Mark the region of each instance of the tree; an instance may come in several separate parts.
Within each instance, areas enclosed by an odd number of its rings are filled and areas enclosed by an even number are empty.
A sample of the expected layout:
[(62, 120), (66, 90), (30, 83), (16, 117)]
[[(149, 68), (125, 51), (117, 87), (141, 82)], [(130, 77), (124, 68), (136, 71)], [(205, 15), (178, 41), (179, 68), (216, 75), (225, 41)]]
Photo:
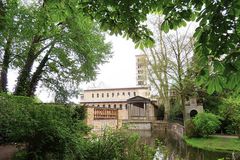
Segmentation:
[(189, 32), (189, 26), (185, 32), (186, 33), (180, 34), (178, 30), (173, 33), (165, 34), (161, 29), (162, 25), (162, 21), (161, 17), (154, 17), (154, 22), (151, 28), (154, 28), (153, 34), (155, 42), (154, 47), (144, 49), (144, 52), (147, 56), (148, 62), (149, 78), (151, 83), (158, 93), (160, 100), (163, 104), (165, 108), (165, 118), (167, 119), (170, 112), (170, 94), (171, 90), (177, 91), (176, 97), (179, 97), (181, 106), (184, 113), (185, 99), (188, 93), (185, 93), (185, 86), (184, 81), (186, 77), (188, 70), (187, 70), (190, 66), (191, 58), (193, 54), (193, 49), (192, 40), (191, 36)]
[(196, 21), (200, 24), (195, 31), (195, 47), (194, 51), (199, 58), (198, 66), (202, 66), (199, 71), (199, 84), (203, 84), (208, 87), (208, 92), (212, 94), (215, 90), (221, 92), (223, 87), (224, 88), (234, 89), (239, 88), (240, 76), (240, 43), (239, 45), (240, 39), (240, 18), (240, 0), (235, 0), (229, 1), (225, 0), (213, 1), (193, 1), (187, 0), (183, 2), (182, 0), (174, 1), (146, 0), (123, 1), (88, 1), (84, 3), (86, 13), (101, 22), (102, 28), (109, 29), (114, 33), (119, 34), (123, 34), (128, 37), (132, 38), (136, 45), (141, 47), (152, 44), (149, 38), (151, 34), (143, 23), (146, 19), (147, 14), (154, 12), (164, 15), (164, 21), (162, 25), (162, 31), (167, 32), (171, 29), (177, 29), (178, 27), (185, 26), (187, 21)]
[[(5, 17), (15, 22), (11, 24), (15, 27), (19, 26), (22, 28), (13, 31), (13, 29), (8, 27), (9, 29), (9, 33), (15, 33), (20, 36), (13, 36), (13, 40), (9, 48), (10, 52), (9, 57), (10, 60), (6, 68), (12, 67), (19, 70), (18, 79), (15, 90), (15, 95), (33, 96), (40, 81), (42, 85), (54, 89), (53, 85), (57, 85), (62, 87), (68, 92), (67, 88), (71, 88), (71, 93), (77, 93), (79, 83), (83, 81), (88, 81), (95, 78), (98, 64), (104, 63), (107, 59), (110, 52), (110, 45), (104, 42), (104, 37), (102, 33), (100, 33), (99, 26), (81, 13), (79, 13), (79, 7), (74, 5), (70, 6), (71, 2), (61, 4), (61, 8), (63, 5), (71, 7), (71, 13), (68, 9), (67, 11), (53, 9), (59, 3), (42, 3), (32, 4), (29, 6), (20, 5), (17, 0), (15, 8), (11, 7), (13, 0), (6, 4), (10, 11), (6, 12), (13, 14)], [(1, 39), (6, 39), (6, 34), (1, 34)], [(4, 62), (5, 58), (5, 51), (2, 61)], [(58, 80), (53, 83), (53, 79)], [(66, 82), (63, 86), (61, 82)], [(22, 8), (25, 12), (21, 12)], [(71, 86), (66, 86), (67, 83)], [(21, 25), (17, 24), (19, 21)]]

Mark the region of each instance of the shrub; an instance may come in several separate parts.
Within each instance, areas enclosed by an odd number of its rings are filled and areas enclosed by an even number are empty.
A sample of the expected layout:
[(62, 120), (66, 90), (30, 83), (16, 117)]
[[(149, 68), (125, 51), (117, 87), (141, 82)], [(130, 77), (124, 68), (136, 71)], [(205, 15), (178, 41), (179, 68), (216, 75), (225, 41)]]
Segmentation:
[(30, 99), (24, 97), (6, 96), (0, 96), (0, 134), (5, 137), (4, 142), (13, 142), (22, 143), (26, 144), (27, 159), (66, 159), (66, 157), (74, 157), (81, 150), (79, 149), (85, 150), (78, 145), (83, 141), (83, 136), (88, 132), (88, 128), (82, 121), (77, 118), (74, 118), (75, 110), (71, 108), (59, 105), (36, 104)]
[(152, 160), (154, 156), (155, 150), (152, 148), (145, 145), (141, 143), (140, 142), (139, 136), (136, 134), (131, 134), (125, 130), (116, 131), (108, 130), (106, 131), (105, 131), (103, 135), (94, 137), (89, 142), (88, 140), (87, 150), (87, 154), (84, 160), (114, 160), (112, 159), (121, 160)]
[(208, 136), (215, 133), (218, 128), (219, 128), (221, 123), (219, 119), (221, 118), (211, 113), (200, 113), (198, 114), (197, 115), (197, 116), (193, 118), (193, 123), (195, 127), (196, 131), (199, 135), (200, 136)]
[(227, 133), (234, 134), (238, 134), (240, 137), (240, 99), (237, 95), (237, 97), (230, 97), (223, 100), (223, 104), (219, 107), (219, 113), (220, 115), (223, 119), (223, 131), (224, 129)]
[(195, 126), (192, 120), (190, 119), (185, 122), (186, 136), (190, 138), (193, 137), (199, 137), (198, 131), (197, 131)]

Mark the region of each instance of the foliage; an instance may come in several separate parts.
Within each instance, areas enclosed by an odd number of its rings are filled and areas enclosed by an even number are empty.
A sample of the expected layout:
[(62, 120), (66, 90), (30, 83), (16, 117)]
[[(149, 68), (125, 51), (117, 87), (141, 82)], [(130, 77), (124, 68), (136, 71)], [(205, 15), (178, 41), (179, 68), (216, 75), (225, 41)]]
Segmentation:
[(207, 113), (203, 112), (205, 113), (200, 113), (196, 115), (197, 116), (192, 119), (194, 120), (192, 120), (195, 127), (196, 132), (200, 135), (198, 136), (204, 136), (202, 137), (208, 136), (215, 133), (217, 129), (219, 129), (221, 123), (219, 119), (220, 119), (220, 117), (215, 115), (211, 113)]
[(240, 67), (239, 54), (240, 50), (239, 46), (240, 38), (240, 19), (238, 18), (240, 15), (240, 4), (239, 0), (223, 1), (224, 0), (214, 1), (194, 1), (188, 0), (184, 1), (171, 1), (147, 0), (137, 1), (139, 0), (125, 1), (122, 0), (118, 1), (86, 1), (84, 4), (84, 10), (87, 14), (101, 22), (101, 27), (105, 30), (110, 29), (112, 33), (119, 34), (124, 34), (132, 38), (136, 45), (142, 48), (145, 44), (144, 41), (149, 45), (148, 41), (151, 41), (151, 32), (148, 31), (142, 22), (146, 20), (147, 14), (152, 13), (156, 13), (164, 15), (164, 21), (161, 29), (166, 32), (172, 29), (176, 29), (185, 25), (190, 21), (197, 21), (199, 25), (195, 31), (194, 37), (195, 39), (195, 52), (199, 59), (198, 63), (199, 65), (198, 83), (207, 86), (210, 94), (215, 91), (220, 92), (226, 87), (230, 89), (239, 88), (239, 74)]
[(7, 96), (1, 96), (0, 124), (1, 126), (0, 134), (4, 137), (5, 142), (9, 142), (22, 143), (26, 144), (26, 148), (27, 154), (28, 159), (64, 159), (67, 157), (75, 157), (78, 152), (81, 151), (80, 145), (83, 141), (83, 137), (89, 130), (87, 126), (78, 117), (74, 116), (75, 112), (73, 108), (57, 105), (39, 104), (35, 104), (30, 98)]
[(103, 135), (94, 137), (89, 141), (87, 154), (85, 158), (87, 160), (110, 160), (114, 159), (119, 160), (149, 160), (153, 159), (154, 154), (155, 150), (143, 144), (141, 144), (139, 137), (137, 134), (129, 134), (129, 132), (125, 130), (115, 131), (108, 130), (103, 133)]
[(190, 81), (188, 81), (188, 84), (184, 85), (184, 80), (186, 77), (187, 71), (191, 66), (193, 51), (193, 44), (192, 35), (189, 31), (189, 28), (181, 32), (177, 31), (168, 34), (164, 33), (161, 29), (163, 26), (163, 18), (159, 16), (152, 16), (150, 21), (149, 28), (153, 28), (153, 37), (155, 41), (155, 45), (149, 48), (144, 48), (144, 53), (145, 53), (148, 65), (148, 78), (153, 89), (155, 89), (159, 96), (160, 103), (164, 104), (165, 108), (165, 115), (167, 119), (170, 113), (170, 97), (169, 93), (173, 91), (176, 92), (174, 96), (179, 98), (181, 104), (184, 105), (184, 100), (187, 94), (184, 86), (191, 86)]
[(171, 106), (170, 113), (170, 117), (169, 117), (171, 121), (181, 121), (183, 120), (182, 105), (179, 103), (180, 102), (174, 99), (171, 99)]
[(144, 145), (141, 142), (138, 135), (134, 134), (130, 134), (125, 130), (115, 131), (109, 130), (105, 131), (103, 135), (97, 136), (85, 136), (90, 131), (83, 121), (85, 117), (85, 107), (54, 104), (36, 104), (32, 98), (7, 95), (0, 95), (0, 136), (4, 138), (5, 143), (13, 142), (23, 144), (23, 150), (21, 150), (15, 155), (14, 159), (29, 159), (33, 160), (37, 159), (39, 160), (44, 159), (59, 160), (70, 159), (93, 160), (97, 160), (101, 159), (106, 160), (118, 159), (119, 160), (148, 160), (152, 159), (155, 151), (153, 148)]
[(219, 115), (223, 118), (222, 121), (224, 125), (223, 128), (227, 133), (234, 134), (239, 134), (240, 136), (240, 97), (238, 96), (235, 97), (231, 96), (232, 97), (225, 98), (223, 101), (222, 105), (219, 106)]
[(70, 96), (78, 95), (79, 88), (78, 87), (80, 82), (93, 80), (96, 76), (98, 65), (104, 63), (108, 59), (110, 52), (110, 44), (105, 43), (104, 35), (100, 32), (98, 24), (94, 22), (88, 17), (84, 16), (82, 12), (79, 12), (79, 6), (74, 4), (78, 2), (74, 0), (62, 3), (45, 1), (43, 3), (39, 2), (35, 2), (25, 5), (18, 0), (11, 0), (4, 3), (6, 15), (1, 17), (4, 21), (6, 27), (0, 31), (0, 41), (3, 45), (0, 49), (2, 53), (0, 58), (1, 62), (1, 83), (3, 87), (0, 91), (6, 91), (7, 79), (7, 73), (9, 68), (17, 69), (19, 72), (18, 79), (15, 90), (15, 95), (33, 96), (40, 82), (44, 86), (53, 91), (66, 102)]
[(196, 131), (196, 126), (194, 125), (193, 120), (188, 120), (185, 122), (186, 136), (190, 138), (195, 137), (199, 137), (199, 134), (197, 130)]

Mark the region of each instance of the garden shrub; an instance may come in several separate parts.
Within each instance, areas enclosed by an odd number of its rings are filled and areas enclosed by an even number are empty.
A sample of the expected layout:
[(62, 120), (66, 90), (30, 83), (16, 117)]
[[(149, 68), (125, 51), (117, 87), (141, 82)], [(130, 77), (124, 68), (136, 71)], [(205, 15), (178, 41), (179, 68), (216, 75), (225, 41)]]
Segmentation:
[(211, 113), (200, 113), (196, 115), (197, 116), (192, 119), (194, 120), (192, 120), (195, 127), (196, 131), (199, 135), (200, 136), (204, 136), (202, 137), (208, 136), (215, 133), (218, 128), (219, 128), (221, 123), (220, 121), (220, 117), (215, 115)]
[(45, 104), (35, 104), (33, 100), (24, 97), (8, 96), (0, 96), (0, 135), (4, 137), (4, 142), (11, 142), (22, 143), (26, 144), (27, 159), (66, 159), (66, 157), (75, 157), (80, 150), (84, 150), (84, 148), (78, 145), (83, 141), (84, 141), (83, 137), (89, 129), (82, 120), (77, 119), (79, 118), (74, 118), (75, 110), (71, 108), (59, 105), (57, 106)]
[(219, 114), (223, 119), (223, 126), (222, 126), (224, 131), (229, 134), (238, 134), (240, 137), (240, 97), (238, 96), (236, 97), (230, 97), (223, 100), (223, 104), (219, 107)]
[(138, 134), (131, 133), (131, 135), (129, 132), (125, 130), (115, 130), (117, 131), (110, 130), (106, 130), (103, 135), (94, 137), (89, 142), (88, 140), (87, 150), (87, 154), (84, 160), (114, 160), (112, 159), (121, 160), (152, 160), (154, 156), (155, 150), (152, 148), (141, 143)]
[(191, 119), (190, 119), (185, 122), (186, 136), (190, 138), (195, 137), (199, 137), (198, 130), (197, 132), (196, 127)]

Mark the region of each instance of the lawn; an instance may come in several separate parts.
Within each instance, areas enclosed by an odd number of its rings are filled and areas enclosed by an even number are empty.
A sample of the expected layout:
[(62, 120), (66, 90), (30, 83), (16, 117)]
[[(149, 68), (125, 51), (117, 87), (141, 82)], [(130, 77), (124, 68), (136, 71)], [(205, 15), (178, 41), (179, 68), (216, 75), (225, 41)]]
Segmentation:
[(240, 152), (240, 139), (236, 138), (229, 138), (217, 137), (199, 138), (187, 138), (185, 137), (184, 139), (188, 145), (189, 145), (196, 148), (205, 149), (203, 150), (218, 151), (224, 152), (235, 151)]

